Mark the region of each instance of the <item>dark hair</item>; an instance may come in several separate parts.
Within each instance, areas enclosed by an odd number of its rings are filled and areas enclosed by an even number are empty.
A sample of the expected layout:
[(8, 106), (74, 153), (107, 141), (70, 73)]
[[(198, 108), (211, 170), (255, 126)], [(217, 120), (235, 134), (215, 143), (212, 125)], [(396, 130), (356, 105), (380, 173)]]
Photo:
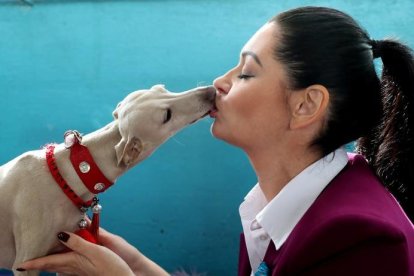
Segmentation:
[[(414, 221), (414, 152), (413, 148), (414, 92), (414, 59), (410, 48), (394, 40), (372, 41), (366, 31), (359, 26), (357, 22), (345, 13), (330, 8), (316, 7), (303, 7), (283, 12), (269, 21), (277, 24), (279, 41), (274, 50), (274, 57), (284, 65), (288, 76), (289, 88), (293, 90), (302, 89), (314, 84), (324, 85), (330, 94), (329, 112), (322, 131), (312, 144), (320, 149), (324, 155), (347, 143), (357, 140), (358, 151), (365, 155), (369, 163), (388, 189), (394, 194), (410, 218)], [(381, 56), (383, 64), (381, 81), (376, 73), (373, 59)]]

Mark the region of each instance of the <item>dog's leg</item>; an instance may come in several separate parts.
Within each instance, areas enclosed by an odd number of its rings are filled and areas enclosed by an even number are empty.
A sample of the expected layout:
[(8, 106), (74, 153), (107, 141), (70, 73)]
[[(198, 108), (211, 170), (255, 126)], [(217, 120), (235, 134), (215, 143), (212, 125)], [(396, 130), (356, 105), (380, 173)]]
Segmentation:
[(18, 251), (15, 262), (13, 266), (14, 270), (13, 271), (15, 276), (38, 276), (40, 272), (38, 271), (26, 271), (22, 272), (15, 270), (19, 265), (25, 261), (38, 257), (40, 255), (36, 255), (40, 252), (37, 251), (36, 253), (32, 254), (27, 246), (25, 249), (25, 250), (24, 254), (20, 254), (18, 253), (22, 251), (20, 250), (19, 252), (19, 248), (22, 249), (21, 245), (17, 246), (19, 245), (16, 244)]
[[(41, 233), (44, 233), (45, 229), (37, 229), (34, 227), (27, 227), (25, 231), (19, 231), (20, 235), (16, 236), (15, 243), (16, 247), (16, 258), (14, 263), (13, 268), (17, 268), (19, 265), (25, 261), (33, 259), (38, 257), (47, 255), (53, 246), (57, 242), (55, 237), (43, 237), (43, 239), (39, 239), (38, 237), (42, 237)], [(35, 276), (39, 275), (39, 271), (27, 271), (21, 272), (14, 270), (14, 275), (19, 276)]]

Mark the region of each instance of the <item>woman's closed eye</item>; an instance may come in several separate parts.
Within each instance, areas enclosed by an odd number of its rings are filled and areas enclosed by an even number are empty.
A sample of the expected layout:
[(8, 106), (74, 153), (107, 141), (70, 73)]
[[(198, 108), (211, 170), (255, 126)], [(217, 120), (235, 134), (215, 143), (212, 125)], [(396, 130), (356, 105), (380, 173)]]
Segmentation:
[(240, 79), (245, 79), (245, 80), (249, 79), (253, 77), (253, 75), (249, 74), (245, 74), (241, 73), (238, 77)]

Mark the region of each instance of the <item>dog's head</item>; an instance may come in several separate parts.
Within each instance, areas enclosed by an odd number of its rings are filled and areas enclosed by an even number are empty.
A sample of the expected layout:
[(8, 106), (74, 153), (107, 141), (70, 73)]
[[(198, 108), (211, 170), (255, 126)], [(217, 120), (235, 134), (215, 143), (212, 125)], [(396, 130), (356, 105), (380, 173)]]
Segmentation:
[(122, 101), (118, 105), (113, 113), (114, 118), (118, 123), (119, 131), (121, 135), (121, 140), (115, 147), (118, 162), (118, 166), (133, 166), (151, 154), (157, 147), (182, 128), (204, 117), (214, 107), (215, 91), (214, 87), (210, 86), (206, 87), (200, 87), (181, 93), (172, 93), (166, 90), (163, 85), (156, 85), (148, 90), (141, 90), (131, 93)]

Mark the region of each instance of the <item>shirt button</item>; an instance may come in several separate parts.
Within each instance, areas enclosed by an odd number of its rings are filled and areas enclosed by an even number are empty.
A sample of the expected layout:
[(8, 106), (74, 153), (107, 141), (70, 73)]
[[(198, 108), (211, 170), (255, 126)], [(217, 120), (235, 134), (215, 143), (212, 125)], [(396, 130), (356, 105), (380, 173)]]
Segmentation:
[(255, 220), (251, 223), (250, 230), (253, 231), (261, 228), (260, 224)]
[(263, 234), (259, 236), (259, 239), (262, 241), (264, 241), (268, 239), (270, 237), (266, 234)]

